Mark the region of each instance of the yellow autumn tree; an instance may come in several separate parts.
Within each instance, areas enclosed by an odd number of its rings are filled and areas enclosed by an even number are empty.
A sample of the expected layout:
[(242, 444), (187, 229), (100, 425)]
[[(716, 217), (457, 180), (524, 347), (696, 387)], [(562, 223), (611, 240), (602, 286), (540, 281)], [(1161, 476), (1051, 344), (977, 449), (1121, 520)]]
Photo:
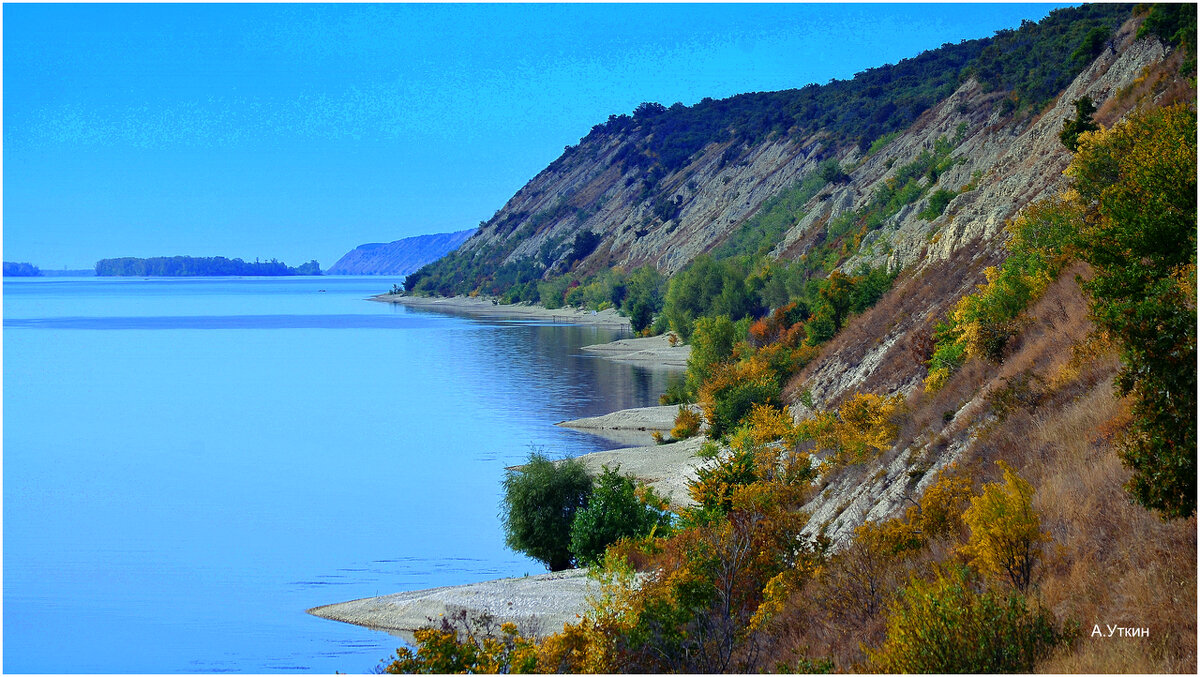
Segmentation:
[(855, 393), (835, 412), (823, 412), (799, 424), (799, 435), (814, 442), (817, 450), (827, 452), (825, 463), (829, 465), (848, 465), (864, 462), (875, 455), (891, 448), (899, 432), (900, 415), (904, 409), (904, 397), (899, 394), (888, 397), (867, 393)]
[(961, 549), (981, 572), (1008, 579), (1017, 590), (1025, 591), (1032, 581), (1034, 568), (1040, 557), (1043, 543), (1049, 540), (1049, 535), (1041, 531), (1040, 519), (1032, 505), (1033, 487), (1002, 460), (996, 462), (1003, 469), (1003, 481), (984, 485), (981, 494), (971, 499), (971, 504), (962, 516), (970, 531), (968, 544)]
[(708, 434), (711, 439), (718, 439), (737, 428), (749, 414), (755, 404), (778, 405), (781, 392), (778, 376), (763, 360), (752, 358), (745, 361), (719, 363), (711, 367), (711, 374), (698, 391), (698, 402), (709, 428)]
[(428, 627), (415, 631), (415, 650), (405, 647), (398, 649), (394, 660), (381, 668), (388, 674), (409, 674), (484, 673), (489, 674), (512, 673), (532, 673), (537, 671), (538, 649), (536, 641), (522, 636), (514, 623), (508, 622), (496, 626), (491, 616), (468, 619), (464, 610), (448, 618), (443, 617), (440, 627)]
[(953, 465), (938, 471), (935, 481), (926, 489), (916, 505), (909, 508), (906, 514), (906, 522), (925, 539), (946, 537), (955, 534), (961, 529), (963, 511), (971, 497), (971, 481), (963, 476), (951, 473)]
[(687, 405), (679, 405), (673, 427), (670, 432), (670, 436), (676, 440), (680, 440), (692, 437), (699, 433), (702, 422), (700, 413)]

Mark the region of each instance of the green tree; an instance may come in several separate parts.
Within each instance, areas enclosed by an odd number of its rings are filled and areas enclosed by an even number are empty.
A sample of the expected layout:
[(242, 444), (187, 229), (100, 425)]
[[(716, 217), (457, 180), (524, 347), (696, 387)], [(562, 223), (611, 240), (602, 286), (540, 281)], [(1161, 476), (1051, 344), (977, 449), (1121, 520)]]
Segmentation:
[(1061, 142), (1074, 153), (1078, 148), (1080, 135), (1086, 132), (1096, 131), (1100, 128), (1094, 121), (1092, 116), (1097, 110), (1089, 96), (1085, 96), (1072, 102), (1076, 110), (1076, 115), (1074, 119), (1064, 117), (1064, 124), (1059, 136)]
[(593, 565), (603, 558), (606, 548), (621, 538), (646, 536), (670, 525), (670, 515), (644, 502), (638, 497), (634, 481), (628, 476), (619, 473), (619, 467), (611, 469), (605, 466), (602, 473), (595, 479), (593, 491), (587, 505), (576, 513), (570, 531), (570, 552), (580, 564)]
[(576, 459), (552, 461), (537, 451), (532, 451), (526, 464), (517, 470), (509, 470), (503, 482), (504, 493), (501, 519), (508, 547), (543, 562), (551, 571), (560, 571), (571, 567), (575, 560), (570, 550), (571, 527), (577, 512), (586, 506), (592, 491), (593, 481), (582, 462)]
[(687, 381), (690, 392), (694, 393), (710, 378), (713, 367), (732, 358), (734, 346), (739, 339), (736, 326), (727, 316), (719, 315), (713, 317), (700, 317), (695, 322), (687, 368)]
[(1081, 257), (1095, 268), (1094, 278), (1085, 284), (1093, 321), (1117, 343), (1123, 367), (1117, 381), (1119, 394), (1133, 396), (1133, 421), (1120, 447), (1123, 463), (1134, 472), (1126, 487), (1137, 502), (1170, 518), (1186, 517), (1196, 513), (1196, 477), (1196, 250), (1197, 244), (1196, 113), (1181, 105), (1136, 114), (1109, 130), (1084, 134), (1069, 170), (1085, 217), (1075, 242)]
[(1151, 8), (1137, 34), (1137, 38), (1153, 35), (1159, 38), (1164, 44), (1171, 45), (1184, 50), (1186, 56), (1178, 71), (1182, 74), (1194, 74), (1196, 67), (1196, 47), (1197, 7), (1195, 3), (1155, 3)]
[(652, 266), (643, 266), (631, 272), (626, 282), (626, 294), (622, 304), (623, 311), (629, 316), (632, 329), (636, 332), (640, 332), (651, 326), (657, 313), (662, 310), (664, 297), (667, 287), (667, 279)]
[(664, 304), (663, 313), (670, 326), (686, 340), (690, 339), (695, 320), (701, 316), (723, 314), (736, 321), (748, 316), (759, 314), (760, 308), (757, 290), (746, 284), (747, 275), (737, 262), (729, 260), (717, 262), (710, 255), (701, 255), (691, 265), (671, 278)]

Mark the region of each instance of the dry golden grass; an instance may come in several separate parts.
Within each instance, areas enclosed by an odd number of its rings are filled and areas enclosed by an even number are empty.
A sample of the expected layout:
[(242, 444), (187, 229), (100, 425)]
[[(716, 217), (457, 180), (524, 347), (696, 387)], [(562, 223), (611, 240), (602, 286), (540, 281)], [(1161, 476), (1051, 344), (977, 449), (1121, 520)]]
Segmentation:
[[(1115, 397), (1111, 383), (1119, 364), (1111, 354), (1095, 356), (1081, 364), (1071, 365), (1072, 348), (1090, 332), (1085, 303), (1073, 276), (1087, 271), (1077, 267), (1066, 272), (1031, 310), (1032, 321), (985, 389), (1000, 388), (1003, 379), (1022, 373), (1039, 375), (1045, 391), (1037, 407), (1018, 409), (991, 427), (961, 464), (977, 469), (979, 481), (995, 480), (994, 460), (1003, 458), (1036, 487), (1034, 502), (1053, 541), (1039, 575), (1037, 595), (1060, 618), (1079, 622), (1083, 634), (1071, 649), (1062, 650), (1038, 667), (1045, 672), (1196, 672), (1197, 555), (1196, 519), (1168, 522), (1131, 502), (1123, 487), (1130, 474), (1121, 464), (1112, 440), (1129, 420), (1128, 403)], [(1107, 636), (1108, 627), (1149, 628), (1149, 637), (1091, 636), (1097, 624)]]
[[(1130, 474), (1120, 464), (1106, 427), (1113, 421), (1127, 420), (1127, 404), (1113, 397), (1110, 384), (1104, 382), (1051, 416), (1037, 418), (1030, 432), (1030, 445), (1045, 461), (1030, 465), (1024, 472), (1038, 488), (1035, 504), (1058, 547), (1054, 564), (1046, 573), (1040, 588), (1044, 601), (1061, 617), (1076, 619), (1085, 631), (1073, 651), (1061, 653), (1042, 667), (1049, 672), (1196, 672), (1196, 519), (1167, 522), (1130, 501), (1122, 486)], [(1149, 638), (1107, 637), (1107, 627), (1150, 628)], [(1099, 624), (1105, 636), (1092, 637), (1092, 629)]]
[(1093, 116), (1095, 120), (1106, 127), (1110, 127), (1134, 109), (1151, 103), (1155, 106), (1165, 106), (1180, 102), (1187, 103), (1194, 103), (1196, 99), (1196, 89), (1186, 78), (1178, 77), (1178, 72), (1184, 58), (1183, 50), (1176, 49), (1163, 60), (1147, 66), (1143, 71), (1132, 83), (1118, 91), (1101, 105)]
[[(1115, 397), (1112, 383), (1120, 363), (1111, 353), (1076, 350), (1091, 333), (1086, 300), (1078, 286), (1075, 275), (1088, 276), (1086, 265), (1078, 264), (1066, 270), (1029, 311), (1027, 324), (999, 366), (971, 359), (937, 394), (918, 392), (909, 400), (910, 417), (901, 432), (902, 443), (932, 439), (935, 449), (982, 420), (990, 402), (995, 404), (1013, 383), (1025, 383), (1028, 391), (1007, 401), (1017, 403), (984, 427), (957, 465), (978, 484), (1000, 478), (994, 462), (1003, 458), (1036, 488), (1034, 503), (1052, 540), (1035, 575), (1035, 594), (1061, 621), (1072, 620), (1080, 624), (1082, 635), (1071, 647), (1062, 649), (1037, 667), (1044, 672), (1194, 673), (1196, 669), (1197, 556), (1196, 519), (1167, 522), (1130, 501), (1123, 487), (1130, 474), (1121, 464), (1113, 442), (1130, 419), (1128, 403)], [(837, 658), (842, 669), (859, 656), (848, 635), (872, 638), (872, 628), (856, 626), (837, 632), (821, 619), (808, 617), (811, 629), (805, 638), (811, 649), (821, 648)], [(1149, 628), (1149, 637), (1091, 636), (1097, 624), (1106, 636), (1110, 627)], [(953, 557), (953, 548), (944, 548), (940, 557)], [(964, 404), (973, 401), (972, 408), (954, 416)]]

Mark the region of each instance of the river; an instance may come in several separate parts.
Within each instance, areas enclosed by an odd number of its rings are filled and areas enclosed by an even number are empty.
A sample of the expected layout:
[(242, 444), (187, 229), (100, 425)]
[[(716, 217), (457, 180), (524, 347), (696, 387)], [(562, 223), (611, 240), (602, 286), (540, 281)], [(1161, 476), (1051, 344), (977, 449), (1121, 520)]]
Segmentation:
[(553, 426), (556, 421), (652, 404), (675, 376), (589, 357), (578, 348), (623, 337), (611, 329), (455, 317), (363, 300), (400, 282), (391, 278), (321, 277), (317, 278), (5, 278), (3, 285), (3, 670), (8, 673), (369, 672), (400, 644), (391, 635), (308, 616), (305, 608), (379, 594), (543, 572), (543, 566), (505, 548), (497, 516), (504, 468), (524, 461), (532, 446), (558, 457), (613, 448), (614, 442)]

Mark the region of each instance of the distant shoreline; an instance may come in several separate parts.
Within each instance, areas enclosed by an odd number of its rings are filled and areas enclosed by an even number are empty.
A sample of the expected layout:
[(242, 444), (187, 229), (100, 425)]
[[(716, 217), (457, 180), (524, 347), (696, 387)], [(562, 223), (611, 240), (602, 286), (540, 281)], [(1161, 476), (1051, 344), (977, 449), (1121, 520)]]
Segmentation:
[(421, 297), (387, 293), (368, 298), (368, 300), (398, 304), (417, 309), (480, 317), (538, 320), (556, 323), (605, 327), (632, 331), (629, 319), (620, 315), (614, 310), (593, 311), (571, 308), (549, 309), (539, 306), (515, 304), (500, 304), (491, 298), (458, 296), (454, 297)]

